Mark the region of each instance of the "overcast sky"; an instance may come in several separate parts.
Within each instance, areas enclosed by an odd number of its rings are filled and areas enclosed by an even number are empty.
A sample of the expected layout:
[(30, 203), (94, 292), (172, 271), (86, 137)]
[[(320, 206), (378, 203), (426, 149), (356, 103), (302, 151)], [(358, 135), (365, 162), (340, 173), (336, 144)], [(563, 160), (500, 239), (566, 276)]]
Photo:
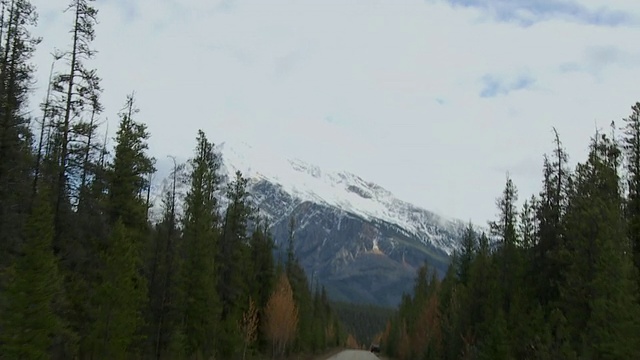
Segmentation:
[[(401, 198), (444, 215), (483, 224), (496, 216), (495, 200), (503, 188), (508, 170), (524, 198), (540, 191), (542, 155), (552, 150), (553, 126), (557, 128), (573, 162), (584, 160), (591, 134), (630, 114), (630, 106), (640, 99), (640, 3), (636, 0), (434, 0), (412, 1), (390, 0), (292, 1), (252, 0), (98, 0), (99, 18), (94, 46), (99, 52), (92, 64), (103, 78), (105, 115), (112, 130), (117, 126), (117, 112), (123, 105), (126, 94), (135, 91), (141, 111), (136, 119), (147, 124), (152, 135), (150, 145), (151, 153), (166, 167), (168, 153), (184, 159), (191, 156), (197, 130), (201, 127), (216, 144), (231, 138), (311, 162), (328, 169), (346, 170), (384, 186)], [(34, 60), (38, 67), (38, 81), (33, 106), (43, 99), (54, 47), (69, 48), (72, 14), (63, 12), (68, 0), (32, 0), (40, 15), (36, 35), (44, 37)]]

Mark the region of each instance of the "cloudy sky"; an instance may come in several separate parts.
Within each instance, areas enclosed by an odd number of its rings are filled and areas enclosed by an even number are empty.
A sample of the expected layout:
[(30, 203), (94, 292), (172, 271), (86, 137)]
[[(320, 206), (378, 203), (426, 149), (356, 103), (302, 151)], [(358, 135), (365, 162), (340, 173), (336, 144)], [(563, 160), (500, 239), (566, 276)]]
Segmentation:
[[(515, 180), (522, 198), (540, 190), (542, 155), (552, 149), (553, 126), (558, 130), (573, 162), (583, 161), (590, 137), (597, 127), (607, 129), (611, 121), (629, 116), (631, 104), (640, 100), (640, 5), (637, 0), (344, 0), (340, 1), (300, 0), (96, 0), (99, 20), (94, 46), (99, 52), (92, 64), (103, 78), (105, 114), (111, 128), (117, 127), (117, 114), (129, 92), (136, 91), (140, 112), (137, 120), (147, 123), (151, 133), (150, 149), (164, 167), (169, 154), (184, 159), (191, 155), (197, 130), (201, 127), (213, 141), (238, 140), (314, 163), (325, 169), (347, 170), (385, 187), (400, 197), (447, 216), (484, 223), (496, 215), (494, 202), (503, 187), (507, 170)], [(39, 70), (34, 106), (43, 99), (53, 48), (69, 48), (71, 13), (63, 13), (68, 0), (32, 0), (40, 15), (39, 26), (35, 33), (44, 39), (34, 60)]]

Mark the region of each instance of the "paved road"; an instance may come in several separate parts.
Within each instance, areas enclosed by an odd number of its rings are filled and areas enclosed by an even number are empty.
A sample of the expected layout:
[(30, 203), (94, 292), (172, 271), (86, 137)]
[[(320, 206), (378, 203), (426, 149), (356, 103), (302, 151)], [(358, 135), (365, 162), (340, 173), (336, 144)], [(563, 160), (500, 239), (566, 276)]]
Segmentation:
[(379, 360), (379, 358), (374, 354), (368, 351), (360, 350), (345, 350), (327, 359), (328, 360)]

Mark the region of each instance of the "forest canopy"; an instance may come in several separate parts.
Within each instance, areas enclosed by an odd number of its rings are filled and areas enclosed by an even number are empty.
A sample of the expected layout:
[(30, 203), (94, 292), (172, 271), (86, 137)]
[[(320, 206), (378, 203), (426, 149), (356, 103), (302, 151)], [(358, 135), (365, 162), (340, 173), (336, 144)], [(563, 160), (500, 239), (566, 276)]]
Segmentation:
[[(74, 20), (69, 30), (71, 46), (54, 54), (54, 61), (65, 60), (65, 68), (51, 69), (47, 94), (38, 116), (32, 118), (26, 100), (33, 93), (34, 67), (29, 61), (40, 41), (29, 33), (36, 25), (37, 13), (28, 0), (2, 1), (0, 20), (0, 219), (0, 333), (0, 356), (4, 359), (142, 358), (171, 359), (250, 358), (269, 354), (313, 353), (345, 344), (347, 338), (322, 288), (311, 289), (296, 256), (291, 252), (285, 262), (276, 261), (272, 252), (275, 246), (268, 224), (250, 204), (246, 178), (239, 172), (225, 184), (220, 168), (221, 160), (203, 131), (197, 131), (193, 155), (186, 164), (174, 164), (169, 183), (163, 190), (162, 215), (158, 221), (149, 220), (151, 178), (155, 171), (155, 160), (148, 152), (148, 127), (137, 119), (139, 111), (134, 93), (125, 97), (112, 147), (103, 133), (102, 79), (91, 64), (98, 12), (93, 0), (72, 0), (64, 13)], [(183, 185), (187, 188), (185, 199), (177, 197), (176, 188)], [(276, 308), (292, 316), (282, 318)], [(280, 284), (288, 285), (284, 298)]]
[(502, 195), (496, 201), (499, 217), (489, 223), (490, 233), (477, 233), (470, 224), (443, 280), (427, 264), (418, 271), (412, 296), (406, 293), (397, 313), (387, 324), (383, 337), (383, 350), (399, 359), (627, 359), (638, 357), (640, 351), (640, 104), (636, 102), (620, 130), (613, 123), (609, 132), (598, 131), (590, 141), (588, 157), (573, 169), (568, 167), (568, 156), (556, 131), (552, 155), (544, 157), (542, 189), (538, 195), (525, 200), (521, 208), (517, 209), (518, 191), (508, 176)]

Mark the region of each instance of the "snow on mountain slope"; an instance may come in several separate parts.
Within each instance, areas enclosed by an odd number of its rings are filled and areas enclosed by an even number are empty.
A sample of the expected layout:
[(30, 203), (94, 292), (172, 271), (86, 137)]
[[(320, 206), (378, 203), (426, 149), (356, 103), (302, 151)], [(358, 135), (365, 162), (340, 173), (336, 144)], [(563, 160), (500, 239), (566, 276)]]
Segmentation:
[(221, 153), (223, 160), (223, 169), (230, 178), (237, 169), (245, 176), (255, 181), (264, 180), (280, 185), (284, 191), (300, 201), (309, 201), (335, 207), (343, 211), (357, 215), (369, 220), (380, 220), (397, 226), (411, 233), (425, 243), (429, 243), (450, 254), (458, 246), (444, 232), (459, 234), (464, 224), (458, 220), (448, 219), (394, 197), (392, 193), (377, 185), (348, 172), (326, 172), (318, 167), (297, 159), (290, 160), (264, 149), (256, 149), (245, 143), (239, 142), (232, 143), (226, 142), (218, 145), (217, 150)]

